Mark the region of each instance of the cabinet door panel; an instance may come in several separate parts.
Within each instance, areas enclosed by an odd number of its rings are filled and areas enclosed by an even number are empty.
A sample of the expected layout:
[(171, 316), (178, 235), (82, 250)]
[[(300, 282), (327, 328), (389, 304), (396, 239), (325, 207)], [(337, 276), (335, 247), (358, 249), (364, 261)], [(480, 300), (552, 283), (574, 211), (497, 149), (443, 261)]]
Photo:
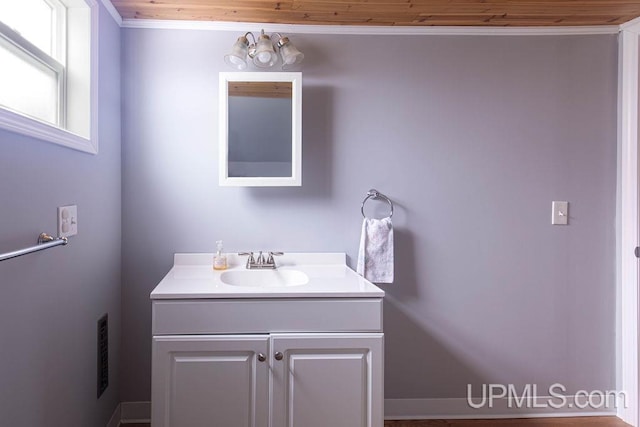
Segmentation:
[(301, 335), (273, 334), (272, 352), (282, 352), (283, 360), (273, 360), (273, 425), (280, 427), (383, 427), (382, 364), (382, 334), (359, 335), (355, 334)]
[(152, 426), (160, 427), (266, 427), (268, 414), (268, 367), (256, 359), (259, 353), (268, 354), (268, 336), (174, 336), (154, 338), (152, 409)]

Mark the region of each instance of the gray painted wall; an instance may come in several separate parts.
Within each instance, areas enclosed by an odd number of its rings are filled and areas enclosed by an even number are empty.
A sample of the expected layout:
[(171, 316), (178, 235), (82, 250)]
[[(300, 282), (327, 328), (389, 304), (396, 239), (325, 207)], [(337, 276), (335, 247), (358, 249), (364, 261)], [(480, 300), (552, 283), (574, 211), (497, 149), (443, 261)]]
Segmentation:
[[(100, 6), (99, 155), (91, 155), (0, 130), (0, 253), (33, 245), (39, 232), (56, 233), (57, 206), (78, 204), (79, 234), (71, 238), (68, 246), (51, 249), (0, 263), (0, 417), (2, 425), (21, 427), (105, 426), (120, 400), (118, 371), (120, 366), (121, 241), (120, 31), (108, 13)], [(109, 312), (110, 334), (110, 385), (101, 398), (96, 400), (96, 359), (97, 321), (105, 312)]]
[[(345, 251), (354, 265), (361, 223), (360, 202), (373, 186), (395, 201), (396, 283), (385, 286), (385, 398), (432, 398), (465, 397), (467, 383), (498, 382), (522, 385), (535, 382), (541, 390), (558, 381), (569, 390), (615, 389), (615, 315), (614, 250), (615, 230), (617, 45), (616, 36), (467, 37), (445, 36), (357, 36), (299, 35), (294, 40), (305, 54), (303, 73), (303, 186), (299, 188), (230, 188), (217, 186), (218, 71), (228, 71), (221, 59), (239, 34), (218, 32), (127, 29), (122, 30), (123, 137), (123, 330), (122, 397), (125, 402), (150, 399), (150, 292), (172, 266), (172, 253), (215, 251), (215, 240), (224, 239), (227, 250)], [(552, 200), (570, 201), (570, 226), (550, 226)]]

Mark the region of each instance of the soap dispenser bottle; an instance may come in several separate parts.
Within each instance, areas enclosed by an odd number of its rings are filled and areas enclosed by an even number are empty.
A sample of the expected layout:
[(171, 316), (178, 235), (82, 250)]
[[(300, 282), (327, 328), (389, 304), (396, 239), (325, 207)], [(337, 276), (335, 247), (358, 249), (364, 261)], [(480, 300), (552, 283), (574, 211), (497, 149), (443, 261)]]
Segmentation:
[(216, 241), (217, 249), (216, 253), (213, 258), (213, 270), (223, 270), (227, 269), (227, 259), (226, 255), (222, 253), (223, 248), (223, 244), (222, 240), (218, 240), (220, 241)]

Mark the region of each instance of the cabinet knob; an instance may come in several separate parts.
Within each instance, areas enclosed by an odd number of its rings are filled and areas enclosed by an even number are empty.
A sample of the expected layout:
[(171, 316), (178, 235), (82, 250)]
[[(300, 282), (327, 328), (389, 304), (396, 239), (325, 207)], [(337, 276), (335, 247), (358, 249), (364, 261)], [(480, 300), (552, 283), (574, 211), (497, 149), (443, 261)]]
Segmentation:
[(260, 353), (257, 356), (258, 361), (261, 362), (265, 362), (266, 360), (266, 356), (264, 354)]
[(275, 359), (279, 361), (283, 359), (283, 353), (279, 352), (276, 352), (274, 355)]

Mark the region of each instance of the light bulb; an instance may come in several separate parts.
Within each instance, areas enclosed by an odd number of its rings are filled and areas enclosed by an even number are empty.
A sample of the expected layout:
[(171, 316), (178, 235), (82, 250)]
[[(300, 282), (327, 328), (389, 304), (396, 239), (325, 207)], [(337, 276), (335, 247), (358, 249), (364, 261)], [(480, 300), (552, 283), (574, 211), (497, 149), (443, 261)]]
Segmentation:
[(256, 46), (256, 55), (253, 59), (254, 65), (261, 68), (267, 68), (273, 66), (277, 60), (277, 55), (274, 50), (273, 46), (269, 37), (263, 33), (258, 39)]
[(268, 52), (260, 52), (257, 56), (259, 61), (263, 63), (268, 63), (271, 59), (271, 54)]

